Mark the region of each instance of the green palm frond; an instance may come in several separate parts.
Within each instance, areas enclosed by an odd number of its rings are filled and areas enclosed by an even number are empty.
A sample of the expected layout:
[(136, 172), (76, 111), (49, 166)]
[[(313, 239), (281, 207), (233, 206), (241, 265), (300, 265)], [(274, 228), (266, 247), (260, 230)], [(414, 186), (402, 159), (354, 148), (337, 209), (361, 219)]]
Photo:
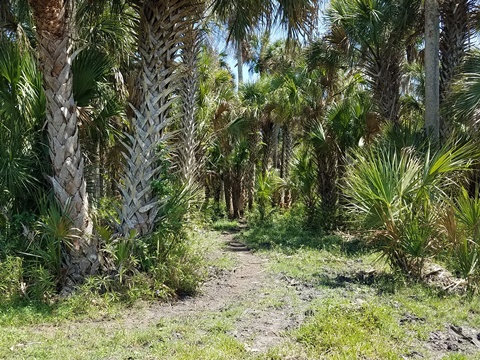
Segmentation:
[(461, 68), (461, 74), (456, 82), (452, 86), (452, 92), (449, 98), (447, 98), (448, 106), (445, 107), (446, 116), (452, 117), (461, 123), (474, 124), (478, 123), (478, 110), (480, 107), (480, 50), (473, 50), (468, 56), (464, 64)]
[(15, 203), (19, 200), (29, 196), (35, 189), (39, 182), (38, 178), (40, 171), (37, 153), (39, 142), (39, 135), (38, 131), (43, 124), (45, 113), (45, 99), (41, 84), (40, 75), (36, 69), (34, 56), (26, 51), (20, 51), (18, 44), (4, 37), (0, 42), (2, 49), (0, 56), (0, 130), (0, 188), (0, 196), (3, 201)]

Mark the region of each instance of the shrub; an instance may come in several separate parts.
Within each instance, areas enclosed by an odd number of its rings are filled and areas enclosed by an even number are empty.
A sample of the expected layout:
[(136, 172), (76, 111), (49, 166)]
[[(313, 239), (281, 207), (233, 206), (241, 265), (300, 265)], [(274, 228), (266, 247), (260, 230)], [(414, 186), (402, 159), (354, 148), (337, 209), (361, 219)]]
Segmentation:
[(433, 153), (428, 149), (424, 154), (412, 147), (396, 150), (386, 142), (368, 149), (359, 149), (353, 156), (354, 162), (348, 166), (345, 189), (348, 199), (350, 212), (360, 215), (366, 228), (378, 230), (372, 241), (374, 246), (378, 249), (393, 267), (415, 277), (420, 277), (425, 260), (436, 253), (441, 235), (441, 230), (438, 225), (447, 194), (454, 194), (459, 172), (469, 169), (473, 157), (478, 153), (473, 144), (451, 144)]

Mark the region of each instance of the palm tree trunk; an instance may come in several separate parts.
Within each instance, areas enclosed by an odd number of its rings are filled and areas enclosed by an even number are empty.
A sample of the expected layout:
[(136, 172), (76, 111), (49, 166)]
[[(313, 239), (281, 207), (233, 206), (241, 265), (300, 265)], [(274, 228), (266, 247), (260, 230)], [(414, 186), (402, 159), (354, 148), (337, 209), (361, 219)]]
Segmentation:
[[(473, 5), (473, 0), (440, 0), (440, 5), (439, 9), (441, 20), (440, 49), (440, 88), (439, 92), (441, 105), (444, 103), (450, 89), (452, 82), (459, 71), (459, 67), (465, 56), (468, 45), (468, 40), (470, 39), (469, 12)], [(453, 125), (449, 118), (440, 118), (440, 131), (442, 139), (446, 139), (451, 134)]]
[(401, 50), (393, 48), (393, 44), (391, 48), (385, 50), (385, 54), (382, 54), (376, 65), (375, 69), (369, 70), (374, 81), (373, 92), (373, 97), (379, 107), (379, 111), (384, 118), (397, 125), (399, 121), (400, 103), (400, 93), (401, 65)]
[(50, 155), (53, 168), (53, 174), (50, 178), (56, 199), (65, 211), (71, 216), (74, 226), (80, 231), (81, 235), (72, 246), (68, 248), (67, 260), (68, 274), (73, 281), (82, 280), (86, 275), (95, 273), (99, 265), (95, 238), (91, 236), (93, 227), (89, 214), (89, 208), (84, 175), (84, 160), (80, 146), (77, 115), (75, 103), (73, 96), (71, 62), (74, 4), (73, 0), (50, 0), (46, 1), (30, 0), (36, 29), (39, 66), (42, 72), (46, 98), (46, 113)]
[(267, 120), (262, 126), (263, 145), (262, 164), (262, 176), (265, 177), (269, 167), (269, 163), (273, 152), (274, 138), (274, 125), (271, 121)]
[(439, 137), (439, 22), (438, 5), (437, 0), (426, 0), (425, 3), (425, 128), (428, 135), (433, 141), (438, 141)]
[(129, 136), (129, 144), (125, 144), (127, 164), (123, 177), (123, 184), (121, 191), (124, 198), (121, 215), (121, 225), (123, 233), (127, 233), (133, 228), (141, 235), (145, 235), (153, 231), (155, 219), (159, 209), (158, 199), (154, 195), (151, 184), (158, 174), (158, 160), (156, 156), (156, 150), (161, 142), (165, 143), (166, 137), (163, 133), (171, 121), (170, 109), (175, 99), (173, 95), (179, 88), (179, 80), (175, 73), (176, 66), (174, 59), (177, 52), (181, 47), (181, 35), (185, 33), (192, 11), (191, 3), (183, 0), (169, 0), (163, 1), (145, 0), (141, 8), (141, 19), (139, 41), (139, 53), (141, 57), (141, 73), (138, 80), (135, 97), (139, 100), (132, 105), (135, 114), (132, 120), (134, 134)]
[(242, 41), (239, 41), (237, 47), (237, 64), (238, 82), (238, 86), (239, 88), (242, 83), (243, 85), (243, 54)]
[(230, 171), (226, 171), (223, 176), (224, 184), (224, 191), (225, 203), (227, 214), (230, 219), (234, 218), (233, 195), (233, 186), (232, 177)]
[(181, 181), (190, 189), (198, 179), (198, 172), (199, 168), (196, 155), (198, 150), (197, 131), (196, 117), (197, 113), (197, 101), (198, 79), (197, 61), (199, 49), (199, 38), (197, 30), (192, 22), (189, 27), (188, 32), (183, 36), (184, 50), (182, 53), (183, 67), (183, 73), (180, 93), (182, 105), (181, 128), (180, 132), (179, 153), (179, 162)]

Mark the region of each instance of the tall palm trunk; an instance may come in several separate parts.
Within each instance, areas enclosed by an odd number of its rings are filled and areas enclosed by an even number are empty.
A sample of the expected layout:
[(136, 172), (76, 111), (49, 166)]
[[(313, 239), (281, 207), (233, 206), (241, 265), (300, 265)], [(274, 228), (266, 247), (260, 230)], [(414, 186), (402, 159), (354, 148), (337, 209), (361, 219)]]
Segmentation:
[(242, 41), (239, 41), (237, 47), (237, 64), (238, 84), (237, 82), (239, 88), (242, 83), (243, 83), (243, 48)]
[(72, 0), (30, 0), (36, 29), (39, 66), (42, 72), (46, 98), (46, 113), (50, 155), (53, 168), (53, 174), (50, 179), (52, 183), (55, 197), (64, 210), (68, 211), (76, 228), (81, 232), (81, 236), (76, 240), (72, 247), (68, 247), (67, 262), (69, 275), (74, 280), (80, 280), (86, 275), (95, 273), (98, 268), (97, 244), (91, 235), (93, 227), (89, 214), (88, 200), (84, 175), (84, 160), (80, 146), (77, 113), (72, 88), (72, 76), (71, 63), (74, 3)]
[(223, 175), (224, 193), (224, 194), (226, 210), (227, 214), (230, 219), (233, 219), (235, 215), (234, 216), (233, 195), (233, 182), (232, 180), (231, 169), (226, 169)]
[(400, 104), (401, 60), (401, 49), (394, 47), (399, 45), (396, 44), (389, 47), (384, 53), (380, 55), (373, 68), (368, 71), (373, 80), (373, 95), (374, 99), (379, 106), (379, 110), (382, 116), (397, 125), (399, 120)]
[(232, 173), (232, 185), (231, 183), (232, 191), (232, 198), (233, 214), (233, 218), (238, 219), (242, 218), (244, 214), (244, 170), (241, 165), (233, 166)]
[(275, 124), (268, 119), (262, 124), (263, 149), (262, 158), (262, 176), (265, 177), (269, 167), (270, 159), (273, 153), (274, 142)]
[(197, 138), (197, 125), (196, 121), (197, 111), (198, 74), (197, 63), (199, 49), (199, 36), (198, 31), (192, 22), (183, 38), (184, 50), (182, 54), (183, 66), (183, 73), (180, 93), (182, 104), (182, 111), (179, 150), (179, 163), (181, 179), (185, 185), (191, 188), (197, 180), (199, 168), (197, 161), (197, 152), (199, 144)]
[[(459, 72), (459, 67), (465, 56), (470, 36), (469, 17), (469, 11), (473, 5), (473, 0), (440, 0), (440, 8), (439, 6), (441, 20), (440, 49), (440, 104), (443, 104), (452, 84), (452, 81)], [(444, 140), (452, 132), (452, 125), (449, 118), (441, 118), (440, 128), (441, 136)]]
[(439, 21), (438, 4), (437, 0), (426, 0), (425, 3), (425, 129), (432, 140), (437, 141), (439, 138), (439, 53)]
[(139, 53), (141, 57), (141, 72), (137, 83), (136, 96), (138, 103), (134, 104), (133, 135), (129, 136), (129, 144), (125, 145), (127, 162), (121, 190), (124, 199), (121, 214), (121, 226), (124, 234), (135, 228), (140, 235), (146, 235), (154, 229), (154, 222), (159, 209), (158, 199), (154, 195), (151, 185), (159, 170), (156, 154), (156, 150), (161, 143), (165, 143), (166, 135), (164, 131), (170, 122), (171, 116), (170, 110), (174, 99), (173, 93), (179, 89), (179, 75), (175, 73), (176, 66), (175, 59), (177, 52), (181, 47), (181, 35), (186, 32), (187, 19), (192, 12), (192, 2), (183, 0), (146, 0), (141, 7), (141, 16), (139, 40)]

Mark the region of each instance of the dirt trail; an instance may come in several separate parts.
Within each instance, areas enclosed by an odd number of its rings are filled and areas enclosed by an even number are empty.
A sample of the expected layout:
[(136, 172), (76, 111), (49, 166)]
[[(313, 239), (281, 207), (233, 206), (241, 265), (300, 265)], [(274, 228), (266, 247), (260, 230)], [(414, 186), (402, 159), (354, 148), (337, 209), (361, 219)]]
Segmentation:
[[(235, 268), (231, 271), (223, 271), (212, 275), (201, 287), (198, 295), (167, 304), (150, 304), (139, 312), (126, 316), (129, 320), (124, 323), (125, 328), (134, 328), (151, 326), (166, 318), (199, 316), (205, 312), (221, 312), (240, 304), (245, 305), (245, 310), (239, 320), (235, 322), (235, 329), (230, 333), (240, 341), (244, 342), (247, 349), (253, 352), (264, 352), (279, 343), (282, 339), (282, 332), (295, 326), (303, 321), (307, 307), (313, 295), (311, 289), (297, 290), (287, 279), (277, 278), (267, 272), (267, 259), (250, 251), (236, 239), (236, 234), (222, 233), (216, 241), (222, 242), (223, 246), (222, 250), (211, 255), (219, 257), (226, 251), (235, 262)], [(272, 299), (276, 299), (275, 304), (268, 304)], [(301, 291), (301, 296), (295, 296)]]

